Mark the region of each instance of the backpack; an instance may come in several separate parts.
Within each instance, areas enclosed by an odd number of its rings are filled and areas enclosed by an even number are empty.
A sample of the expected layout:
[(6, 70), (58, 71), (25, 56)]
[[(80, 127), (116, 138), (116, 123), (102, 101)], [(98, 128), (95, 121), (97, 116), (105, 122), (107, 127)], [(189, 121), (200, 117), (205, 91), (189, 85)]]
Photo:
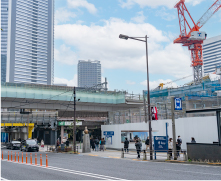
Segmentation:
[(98, 143), (99, 145), (99, 142), (97, 138), (95, 141), (96, 146)]

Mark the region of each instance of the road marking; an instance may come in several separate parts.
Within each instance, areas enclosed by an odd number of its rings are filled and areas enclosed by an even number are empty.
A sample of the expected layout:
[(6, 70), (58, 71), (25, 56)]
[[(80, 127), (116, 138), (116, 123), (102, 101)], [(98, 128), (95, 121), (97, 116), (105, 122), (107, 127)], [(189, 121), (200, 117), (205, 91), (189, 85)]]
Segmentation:
[(109, 156), (107, 157), (114, 158), (120, 159), (120, 157), (117, 157)]
[(99, 155), (87, 154), (90, 156), (97, 156)]
[[(63, 172), (79, 175), (90, 177), (93, 177), (98, 179), (109, 180), (126, 180), (124, 179), (123, 179), (115, 177), (108, 176), (97, 174), (86, 172), (73, 170), (67, 169), (56, 167), (51, 166), (45, 167), (45, 165), (40, 166), (39, 164), (37, 165), (31, 164), (33, 165), (21, 163), (15, 162), (11, 162), (9, 161), (11, 163), (15, 163), (24, 165), (37, 167), (45, 169), (54, 170), (58, 171)], [(5, 159), (1, 161), (5, 161), (9, 162), (6, 160)]]
[(1, 176), (1, 180), (8, 180), (6, 179), (2, 177)]
[(221, 175), (221, 174), (205, 173), (203, 172), (187, 171), (179, 170), (167, 169), (163, 169), (166, 170), (172, 171), (183, 172), (190, 173), (199, 174), (212, 175)]

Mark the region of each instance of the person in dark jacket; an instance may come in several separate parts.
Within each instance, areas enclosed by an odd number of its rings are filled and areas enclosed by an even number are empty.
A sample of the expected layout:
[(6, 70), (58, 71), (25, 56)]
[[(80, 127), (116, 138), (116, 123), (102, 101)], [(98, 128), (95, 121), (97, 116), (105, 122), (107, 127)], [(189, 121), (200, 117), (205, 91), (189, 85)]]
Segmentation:
[(94, 141), (95, 145), (95, 151), (98, 151), (99, 147), (99, 141), (97, 137), (96, 138)]
[(95, 143), (94, 139), (91, 139), (90, 141), (92, 150), (94, 151), (95, 147)]
[(138, 157), (136, 158), (140, 158), (140, 153), (142, 144), (137, 140), (136, 139), (135, 146), (137, 151)]
[(180, 155), (179, 152), (180, 154), (180, 149), (181, 149), (180, 145), (177, 141), (176, 144), (177, 157), (181, 156)]
[(196, 143), (195, 138), (193, 136), (191, 139), (191, 143)]
[(146, 152), (148, 148), (149, 150), (149, 138), (148, 136), (145, 142), (146, 148)]
[(124, 149), (126, 154), (126, 150), (128, 154), (129, 150), (128, 151), (129, 144), (129, 142), (126, 137), (124, 143)]

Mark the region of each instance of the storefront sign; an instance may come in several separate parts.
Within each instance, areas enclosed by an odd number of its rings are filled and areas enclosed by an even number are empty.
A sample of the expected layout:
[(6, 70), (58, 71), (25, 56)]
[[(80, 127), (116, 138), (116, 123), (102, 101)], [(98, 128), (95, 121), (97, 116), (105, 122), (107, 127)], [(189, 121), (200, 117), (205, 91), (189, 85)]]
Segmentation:
[[(73, 125), (73, 122), (71, 121), (66, 121), (64, 122), (58, 122), (58, 126), (69, 126)], [(82, 122), (76, 122), (77, 127), (78, 126), (82, 125)]]

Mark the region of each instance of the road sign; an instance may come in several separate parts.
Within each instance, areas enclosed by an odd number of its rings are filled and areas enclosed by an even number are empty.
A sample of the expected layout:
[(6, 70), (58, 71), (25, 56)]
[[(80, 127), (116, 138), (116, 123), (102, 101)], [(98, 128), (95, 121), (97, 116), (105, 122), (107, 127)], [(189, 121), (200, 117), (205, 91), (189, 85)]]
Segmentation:
[(175, 110), (182, 110), (182, 99), (180, 98), (174, 98), (174, 102), (175, 106), (174, 104)]
[(168, 150), (168, 146), (167, 137), (165, 136), (154, 136), (154, 150), (160, 152), (166, 152)]
[(110, 136), (114, 136), (114, 131), (104, 131), (103, 134), (104, 135)]

